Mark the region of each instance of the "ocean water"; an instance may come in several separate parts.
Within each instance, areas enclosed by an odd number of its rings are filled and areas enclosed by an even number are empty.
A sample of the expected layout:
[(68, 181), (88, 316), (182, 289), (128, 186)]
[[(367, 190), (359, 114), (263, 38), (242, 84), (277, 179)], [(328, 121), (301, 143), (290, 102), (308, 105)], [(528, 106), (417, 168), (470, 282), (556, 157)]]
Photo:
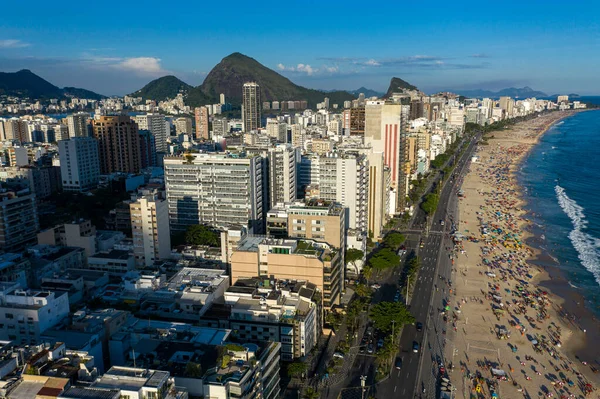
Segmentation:
[(543, 135), (538, 145), (534, 147), (523, 163), (518, 176), (528, 203), (526, 207), (531, 213), (530, 218), (535, 224), (533, 229), (542, 236), (534, 244), (547, 252), (568, 280), (571, 286), (585, 296), (588, 307), (596, 313), (600, 312), (600, 110), (579, 113), (560, 122)]

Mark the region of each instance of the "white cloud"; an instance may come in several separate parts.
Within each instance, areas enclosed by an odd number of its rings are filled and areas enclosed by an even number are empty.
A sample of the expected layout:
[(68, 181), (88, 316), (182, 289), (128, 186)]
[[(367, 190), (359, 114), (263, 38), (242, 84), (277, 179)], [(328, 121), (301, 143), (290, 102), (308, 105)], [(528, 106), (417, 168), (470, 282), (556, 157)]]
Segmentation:
[(139, 73), (150, 74), (155, 74), (164, 72), (160, 64), (161, 59), (153, 57), (135, 57), (133, 58), (126, 58), (116, 65), (116, 66), (127, 70), (131, 70)]
[(21, 40), (9, 39), (3, 39), (5, 40), (0, 40), (0, 49), (21, 48), (30, 46), (30, 44), (22, 41)]
[(335, 73), (339, 72), (339, 68), (337, 66), (334, 66), (330, 67), (324, 67), (327, 72), (331, 73)]
[(311, 75), (319, 71), (316, 69), (315, 69), (310, 66), (311, 65), (299, 63), (296, 68), (298, 72), (304, 72), (308, 74), (306, 75)]
[(380, 66), (380, 63), (377, 61), (373, 59), (370, 59), (364, 63), (364, 65), (371, 66)]

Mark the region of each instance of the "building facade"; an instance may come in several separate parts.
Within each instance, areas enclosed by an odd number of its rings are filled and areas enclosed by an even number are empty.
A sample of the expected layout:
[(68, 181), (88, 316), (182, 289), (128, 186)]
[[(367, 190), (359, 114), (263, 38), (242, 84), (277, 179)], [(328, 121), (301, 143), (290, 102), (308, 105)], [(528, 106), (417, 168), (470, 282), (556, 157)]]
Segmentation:
[(130, 203), (130, 208), (134, 253), (136, 264), (137, 267), (152, 266), (157, 260), (169, 258), (171, 249), (170, 238), (170, 234), (167, 201), (159, 198), (155, 195), (140, 196), (136, 201)]
[(244, 132), (249, 132), (253, 130), (257, 130), (261, 125), (261, 99), (260, 86), (254, 82), (248, 82), (243, 85), (242, 102), (242, 116)]
[(101, 116), (97, 119), (94, 119), (93, 124), (94, 137), (98, 140), (99, 149), (100, 171), (103, 174), (110, 174), (116, 172), (135, 173), (139, 173), (141, 165), (138, 125), (126, 116)]
[(61, 176), (63, 190), (81, 192), (96, 188), (98, 184), (100, 172), (98, 140), (88, 137), (74, 136), (71, 140), (58, 141)]
[(187, 226), (206, 223), (214, 226), (237, 225), (248, 226), (249, 230), (255, 233), (262, 233), (264, 229), (263, 181), (265, 172), (261, 157), (257, 156), (244, 157), (225, 154), (188, 154), (184, 157), (165, 157), (164, 164), (170, 225), (172, 231), (184, 231)]

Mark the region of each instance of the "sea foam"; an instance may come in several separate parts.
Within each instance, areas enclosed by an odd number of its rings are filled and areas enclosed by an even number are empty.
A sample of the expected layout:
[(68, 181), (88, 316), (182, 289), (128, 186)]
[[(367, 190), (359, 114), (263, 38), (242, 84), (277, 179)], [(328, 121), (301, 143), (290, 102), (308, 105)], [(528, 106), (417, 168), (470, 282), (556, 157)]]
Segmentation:
[(571, 220), (573, 225), (573, 230), (569, 233), (569, 237), (574, 247), (578, 253), (578, 257), (584, 267), (593, 274), (598, 284), (600, 285), (600, 240), (589, 234), (584, 231), (588, 223), (584, 213), (584, 208), (568, 196), (563, 188), (557, 185), (555, 189), (559, 205)]

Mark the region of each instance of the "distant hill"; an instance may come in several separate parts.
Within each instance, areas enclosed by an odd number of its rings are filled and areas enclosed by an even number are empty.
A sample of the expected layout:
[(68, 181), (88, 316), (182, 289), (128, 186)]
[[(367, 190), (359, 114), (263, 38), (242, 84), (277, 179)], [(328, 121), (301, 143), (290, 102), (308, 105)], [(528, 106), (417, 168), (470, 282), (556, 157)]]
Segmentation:
[(193, 87), (174, 76), (169, 75), (154, 80), (145, 85), (142, 89), (130, 94), (131, 96), (140, 97), (144, 99), (150, 99), (158, 101), (163, 101), (170, 98), (171, 99), (176, 97), (179, 92), (189, 92)]
[(389, 88), (388, 89), (383, 98), (387, 98), (391, 97), (394, 92), (399, 92), (403, 90), (417, 90), (419, 89), (415, 86), (407, 82), (402, 79), (395, 77), (393, 77), (390, 82)]
[(61, 89), (35, 74), (29, 70), (24, 69), (14, 73), (0, 72), (0, 95), (7, 95), (23, 97), (28, 97), (31, 99), (63, 98), (69, 96), (75, 96), (86, 95), (79, 98), (98, 99), (105, 97), (98, 94), (84, 89), (69, 87)]
[(247, 82), (255, 82), (259, 84), (261, 92), (261, 101), (307, 100), (309, 107), (313, 107), (327, 96), (330, 100), (330, 104), (338, 104), (342, 105), (344, 101), (355, 99), (353, 95), (345, 91), (326, 92), (305, 88), (295, 84), (285, 77), (261, 64), (254, 59), (239, 53), (234, 53), (224, 58), (211, 70), (201, 85), (190, 90), (186, 101), (187, 105), (196, 106), (217, 101), (220, 93), (225, 93), (226, 101), (234, 105), (242, 104), (242, 85)]
[(64, 96), (70, 97), (100, 100), (107, 97), (96, 93), (92, 91), (80, 88), (70, 87), (64, 87), (62, 90)]
[(536, 91), (527, 86), (522, 88), (515, 88), (513, 87), (500, 90), (496, 92), (488, 90), (482, 90), (478, 89), (472, 90), (449, 90), (449, 91), (468, 97), (485, 98), (483, 97), (492, 98), (497, 98), (506, 96), (515, 98), (548, 97), (546, 93), (540, 91)]
[(382, 98), (385, 94), (385, 93), (365, 88), (366, 87), (362, 87), (360, 88), (355, 90), (347, 91), (351, 94), (357, 97), (360, 93), (364, 94), (366, 98), (375, 97)]

